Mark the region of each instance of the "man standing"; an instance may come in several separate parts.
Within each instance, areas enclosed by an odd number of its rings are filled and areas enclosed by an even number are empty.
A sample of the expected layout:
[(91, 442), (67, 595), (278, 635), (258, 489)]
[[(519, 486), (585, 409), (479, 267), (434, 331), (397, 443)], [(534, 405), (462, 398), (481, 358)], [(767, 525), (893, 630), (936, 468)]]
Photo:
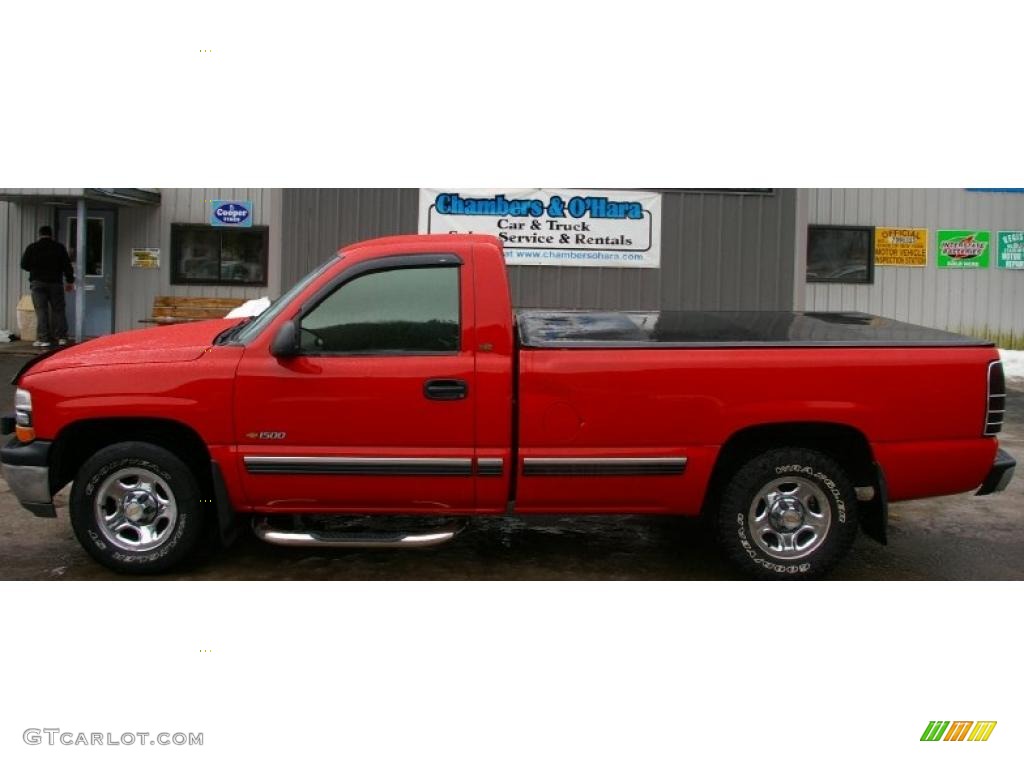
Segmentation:
[(39, 231), (40, 239), (28, 246), (21, 260), (21, 269), (29, 271), (29, 283), (37, 321), (37, 340), (32, 346), (44, 348), (51, 347), (54, 339), (62, 346), (67, 344), (68, 329), (65, 308), (65, 292), (73, 291), (75, 278), (68, 252), (62, 244), (53, 239), (52, 227), (43, 225)]

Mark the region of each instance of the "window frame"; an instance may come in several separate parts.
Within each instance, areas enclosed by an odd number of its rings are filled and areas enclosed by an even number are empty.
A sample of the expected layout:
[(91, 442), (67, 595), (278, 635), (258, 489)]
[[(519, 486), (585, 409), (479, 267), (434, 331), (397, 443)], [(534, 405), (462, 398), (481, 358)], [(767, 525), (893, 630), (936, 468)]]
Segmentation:
[[(454, 254), (409, 254), (411, 255), (381, 257), (354, 264), (334, 278), (300, 306), (292, 321), (296, 324), (296, 331), (299, 337), (298, 357), (455, 357), (465, 353), (466, 347), (464, 340), (465, 330), (463, 304), (463, 260)], [(423, 269), (427, 268), (447, 268), (456, 270), (458, 321), (458, 348), (454, 350), (435, 351), (425, 350), (382, 350), (356, 351), (306, 350), (301, 347), (302, 321), (326, 300), (346, 285), (362, 277), (383, 272), (389, 272), (405, 269)]]
[[(807, 237), (804, 267), (805, 274), (804, 278), (806, 283), (821, 284), (854, 285), (873, 285), (875, 281), (875, 227), (868, 225), (809, 224), (807, 230)], [(867, 271), (864, 279), (858, 279), (827, 277), (811, 277), (808, 271), (811, 252), (811, 230), (835, 230), (859, 232), (866, 232), (869, 240), (869, 248), (867, 258)]]
[[(97, 211), (102, 215), (87, 215), (86, 224), (86, 244), (87, 248), (86, 259), (86, 266), (84, 277), (89, 278), (106, 278), (104, 266), (105, 259), (104, 254), (107, 236), (105, 211)], [(99, 261), (100, 271), (96, 273), (89, 273), (88, 250), (89, 222), (100, 221), (100, 256)], [(69, 255), (77, 239), (77, 217), (69, 215), (65, 222), (65, 233), (58, 232), (58, 237), (63, 234), (68, 247)], [(72, 263), (76, 268), (77, 255), (72, 259)]]
[[(269, 283), (269, 225), (254, 225), (250, 227), (216, 227), (206, 224), (184, 223), (172, 222), (170, 236), (171, 267), (170, 284), (176, 286), (212, 286), (229, 288), (234, 287), (267, 287)], [(261, 236), (262, 243), (260, 264), (262, 268), (263, 281), (231, 281), (220, 279), (189, 279), (182, 277), (179, 267), (179, 261), (181, 241), (180, 237), (182, 233), (189, 230), (195, 231), (216, 232), (220, 240), (218, 255), (218, 268), (223, 250), (222, 236), (226, 232), (256, 233)]]

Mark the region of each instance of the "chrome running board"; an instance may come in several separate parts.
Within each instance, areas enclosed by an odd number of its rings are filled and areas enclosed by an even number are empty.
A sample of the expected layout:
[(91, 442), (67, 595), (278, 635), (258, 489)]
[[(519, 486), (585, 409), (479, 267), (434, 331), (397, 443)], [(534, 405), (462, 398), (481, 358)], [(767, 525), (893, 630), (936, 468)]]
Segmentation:
[(293, 547), (398, 549), (422, 548), (440, 545), (451, 540), (463, 530), (464, 524), (451, 525), (428, 532), (420, 533), (406, 533), (385, 531), (353, 533), (322, 531), (290, 531), (274, 529), (264, 519), (253, 522), (253, 531), (258, 538), (265, 542), (277, 545)]

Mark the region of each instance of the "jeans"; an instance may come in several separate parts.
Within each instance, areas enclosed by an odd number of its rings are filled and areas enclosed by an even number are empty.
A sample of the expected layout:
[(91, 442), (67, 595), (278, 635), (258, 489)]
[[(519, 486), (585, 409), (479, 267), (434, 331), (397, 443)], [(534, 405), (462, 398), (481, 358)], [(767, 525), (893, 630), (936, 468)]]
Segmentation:
[(65, 308), (65, 292), (64, 285), (60, 283), (47, 283), (32, 281), (30, 285), (33, 304), (37, 319), (37, 340), (51, 342), (61, 339), (67, 339), (68, 329)]

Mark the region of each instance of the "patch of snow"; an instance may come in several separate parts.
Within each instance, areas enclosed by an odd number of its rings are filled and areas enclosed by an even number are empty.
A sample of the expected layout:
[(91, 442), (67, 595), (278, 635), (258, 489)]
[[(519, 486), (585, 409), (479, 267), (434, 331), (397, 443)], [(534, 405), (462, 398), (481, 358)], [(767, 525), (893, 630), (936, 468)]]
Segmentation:
[(264, 297), (247, 301), (240, 306), (230, 311), (225, 317), (228, 318), (238, 318), (256, 316), (260, 314), (268, 308), (271, 302), (268, 297)]
[(1009, 350), (999, 349), (1005, 375), (1008, 380), (1013, 380), (1017, 382), (1024, 382), (1024, 351), (1020, 350)]

